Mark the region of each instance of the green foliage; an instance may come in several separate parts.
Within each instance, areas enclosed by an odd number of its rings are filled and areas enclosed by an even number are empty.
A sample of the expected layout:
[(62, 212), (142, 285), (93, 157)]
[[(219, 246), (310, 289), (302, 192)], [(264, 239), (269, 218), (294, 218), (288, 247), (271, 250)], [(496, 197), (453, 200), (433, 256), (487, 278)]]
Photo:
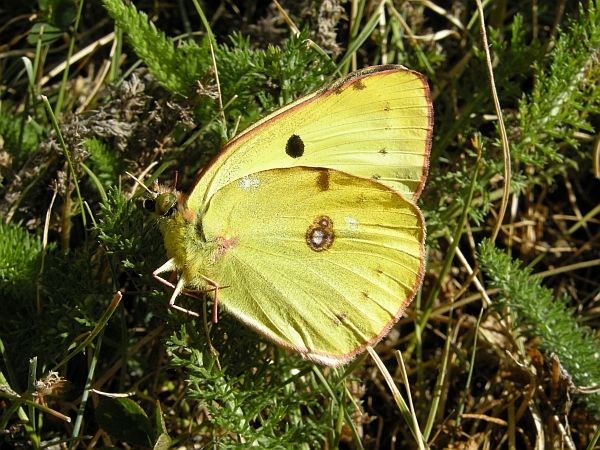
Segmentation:
[(153, 430), (150, 421), (142, 408), (129, 398), (112, 398), (101, 401), (95, 411), (96, 418), (99, 424), (108, 434), (121, 441), (144, 447), (152, 447), (155, 439)]
[[(234, 103), (225, 111), (230, 131), (241, 116), (240, 130), (268, 112), (289, 102), (301, 94), (309, 92), (322, 85), (325, 76), (331, 74), (334, 67), (331, 61), (320, 59), (315, 51), (310, 49), (305, 42), (309, 30), (305, 30), (299, 37), (291, 36), (282, 48), (270, 46), (266, 51), (250, 49), (250, 40), (234, 32), (231, 37), (231, 47), (225, 44), (216, 45), (214, 49), (216, 65), (218, 69), (223, 105), (235, 97)], [(105, 7), (118, 24), (126, 33), (126, 39), (150, 70), (153, 76), (168, 90), (183, 97), (187, 97), (198, 81), (204, 78), (213, 65), (208, 38), (203, 39), (200, 44), (185, 40), (177, 43), (155, 27), (144, 13), (136, 10), (133, 4), (127, 6), (120, 0), (104, 0)], [(210, 123), (218, 112), (218, 104), (208, 96), (200, 99), (194, 109), (198, 123)], [(225, 142), (234, 135), (220, 124), (220, 136)]]
[(345, 405), (345, 385), (336, 370), (325, 370), (326, 375), (315, 377), (320, 369), (296, 356), (292, 357), (272, 344), (268, 344), (229, 316), (220, 317), (219, 327), (213, 324), (210, 331), (214, 346), (221, 352), (219, 359), (223, 369), (217, 367), (205, 340), (189, 325), (168, 340), (173, 366), (185, 368), (190, 386), (190, 397), (197, 400), (204, 418), (191, 432), (205, 436), (207, 448), (237, 448), (244, 442), (243, 448), (257, 447), (264, 448), (321, 448), (327, 441), (332, 449), (335, 438), (336, 421), (340, 407), (353, 409), (350, 405)]
[(139, 249), (139, 240), (141, 239), (138, 233), (141, 227), (143, 219), (135, 207), (135, 203), (128, 201), (122, 193), (117, 188), (113, 188), (108, 191), (107, 201), (100, 204), (102, 213), (97, 226), (97, 230), (99, 234), (99, 239), (106, 247), (107, 254), (111, 255), (116, 253), (118, 254), (129, 253)]
[[(3, 298), (13, 297), (19, 301), (34, 298), (37, 276), (41, 267), (42, 251), (41, 239), (37, 236), (32, 235), (22, 228), (11, 223), (6, 224), (0, 221), (0, 293)], [(55, 247), (54, 243), (48, 250), (52, 251)]]
[[(161, 235), (157, 228), (155, 223), (147, 221), (140, 207), (133, 201), (127, 200), (118, 188), (112, 186), (107, 193), (107, 201), (100, 204), (101, 212), (95, 231), (102, 246), (105, 257), (104, 261), (110, 269), (113, 282), (126, 270), (131, 277), (131, 282), (135, 284), (142, 280), (154, 280), (150, 273), (164, 262), (164, 249)], [(151, 291), (145, 294), (141, 293), (134, 297), (134, 311), (139, 314), (138, 319), (148, 325), (151, 318), (150, 311), (157, 309), (164, 315), (167, 302), (165, 294)], [(161, 303), (157, 304), (153, 298), (161, 298)], [(111, 293), (119, 287), (113, 285)], [(159, 287), (161, 283), (155, 282), (155, 287)]]
[(104, 186), (110, 186), (114, 181), (116, 175), (124, 174), (126, 169), (126, 165), (122, 158), (122, 154), (116, 151), (112, 151), (106, 144), (98, 139), (92, 138), (83, 142), (85, 148), (89, 153), (90, 166), (94, 173)]
[[(6, 224), (2, 221), (0, 225), (0, 299), (0, 316), (4, 318), (0, 323), (0, 336), (5, 347), (5, 357), (9, 355), (7, 371), (12, 375), (11, 380), (13, 388), (17, 390), (26, 388), (25, 383), (18, 383), (19, 377), (13, 374), (23, 375), (29, 363), (28, 357), (33, 356), (27, 352), (27, 347), (38, 343), (37, 329), (31, 328), (32, 318), (36, 316), (36, 303), (37, 290), (40, 285), (40, 272), (42, 257), (42, 244), (39, 236), (32, 235), (23, 228), (11, 223)], [(48, 250), (52, 250), (56, 245), (52, 245)], [(12, 365), (21, 366), (16, 368)]]
[[(578, 21), (571, 21), (567, 31), (561, 31), (551, 53), (537, 40), (527, 41), (524, 36), (530, 31), (520, 15), (515, 16), (510, 29), (510, 40), (504, 40), (499, 32), (491, 32), (489, 37), (493, 55), (499, 61), (494, 70), (495, 80), (501, 105), (509, 111), (513, 105), (519, 113), (505, 116), (513, 161), (511, 186), (514, 192), (522, 192), (526, 187), (552, 181), (555, 176), (589, 159), (589, 154), (577, 151), (580, 142), (574, 137), (577, 133), (592, 131), (592, 114), (598, 114), (600, 102), (600, 86), (596, 81), (600, 75), (600, 67), (597, 61), (597, 50), (600, 46), (600, 23), (597, 10), (591, 7), (586, 12), (582, 11)], [(476, 131), (487, 124), (484, 115), (493, 110), (488, 84), (476, 81), (488, 78), (484, 65), (483, 52), (476, 52), (479, 61), (469, 65), (461, 76), (452, 80), (457, 98), (444, 98), (442, 103), (436, 107), (436, 134), (440, 137), (433, 151), (433, 160), (440, 156), (441, 176), (429, 179), (428, 190), (437, 198), (427, 200), (440, 206), (427, 212), (429, 227), (435, 237), (437, 229), (444, 230), (464, 205), (463, 199), (468, 191), (473, 160), (456, 161), (443, 154), (465, 150), (474, 157), (469, 140), (478, 135)], [(497, 175), (503, 172), (503, 159), (500, 155), (498, 135), (479, 135), (483, 151), (475, 196), (480, 198), (469, 212), (469, 217), (478, 225), (485, 216), (495, 198), (489, 195), (491, 183)], [(530, 94), (522, 95), (522, 87), (528, 77), (534, 75), (536, 80)], [(454, 102), (466, 105), (455, 118)]]
[[(57, 251), (55, 243), (49, 244), (43, 271), (41, 271), (41, 240), (20, 227), (12, 224), (0, 224), (2, 241), (0, 245), (0, 290), (3, 300), (0, 304), (0, 312), (6, 320), (0, 322), (0, 336), (11, 357), (12, 370), (18, 378), (25, 379), (30, 357), (38, 356), (38, 364), (44, 371), (56, 364), (65, 354), (77, 337), (91, 330), (106, 309), (117, 289), (115, 283), (123, 270), (120, 259), (135, 261), (134, 267), (145, 266), (145, 273), (152, 270), (130, 254), (136, 250), (139, 259), (139, 248), (146, 245), (145, 237), (151, 241), (152, 237), (142, 233), (143, 219), (141, 212), (135, 211), (134, 204), (126, 201), (118, 190), (113, 188), (109, 193), (107, 205), (102, 205), (107, 214), (99, 223), (98, 233), (106, 251), (94, 239), (85, 247), (65, 256)], [(138, 310), (143, 320), (147, 320), (145, 302), (140, 298), (142, 306)], [(106, 267), (110, 268), (110, 277), (106, 281)]]
[[(553, 353), (557, 355), (562, 365), (572, 378), (575, 385), (582, 387), (600, 385), (600, 369), (598, 365), (598, 356), (600, 352), (600, 346), (589, 328), (578, 326), (574, 308), (567, 308), (569, 298), (565, 296), (557, 298), (551, 290), (541, 285), (542, 280), (532, 275), (532, 269), (524, 268), (519, 260), (514, 260), (491, 244), (486, 238), (479, 246), (479, 260), (483, 271), (489, 279), (488, 286), (493, 289), (498, 289), (495, 307), (500, 311), (509, 311), (514, 320), (515, 329), (531, 338), (539, 338), (539, 349), (546, 354)], [(600, 414), (600, 394), (596, 393), (578, 397), (596, 414)]]
[[(241, 129), (278, 107), (288, 103), (300, 95), (307, 93), (324, 84), (325, 77), (331, 74), (334, 68), (332, 61), (319, 59), (315, 51), (308, 48), (306, 42), (309, 30), (304, 30), (298, 37), (292, 36), (284, 42), (283, 48), (271, 46), (265, 51), (250, 49), (250, 41), (237, 32), (231, 36), (232, 47), (221, 45), (216, 49), (215, 56), (222, 85), (224, 102), (236, 95), (240, 98), (233, 103), (232, 117), (237, 118), (241, 114), (243, 118)], [(261, 110), (256, 108), (255, 99), (260, 99)]]
[(56, 254), (56, 247), (54, 243), (48, 246), (44, 267), (41, 272), (41, 240), (20, 227), (10, 224), (2, 224), (0, 228), (2, 241), (0, 251), (3, 263), (0, 272), (0, 313), (4, 319), (0, 324), (0, 336), (6, 348), (5, 362), (10, 364), (9, 371), (15, 374), (11, 382), (15, 390), (23, 389), (30, 358), (39, 356), (39, 366), (47, 368), (56, 362), (56, 357), (64, 353), (71, 340), (73, 339), (90, 325), (90, 320), (81, 315), (82, 311), (91, 312), (92, 299), (97, 300), (98, 290), (93, 284), (86, 285), (82, 280), (90, 281), (94, 280), (85, 269), (90, 267), (81, 259), (69, 260)]
[[(242, 104), (245, 104), (244, 98), (253, 98), (256, 93), (265, 91), (259, 80), (263, 83), (271, 79), (281, 82), (282, 99), (280, 106), (292, 100), (291, 95), (296, 95), (300, 92), (307, 92), (322, 84), (322, 80), (318, 81), (318, 74), (314, 73), (307, 79), (301, 76), (303, 70), (313, 67), (319, 69), (323, 75), (328, 64), (320, 63), (315, 59), (316, 54), (311, 51), (306, 51), (307, 45), (303, 42), (307, 36), (307, 30), (299, 38), (291, 37), (283, 50), (277, 47), (270, 47), (267, 52), (250, 50), (250, 42), (235, 32), (232, 36), (233, 49), (221, 44), (215, 48), (215, 59), (219, 71), (225, 102), (232, 97), (231, 92), (240, 96)], [(204, 39), (200, 45), (192, 41), (182, 41), (176, 44), (174, 40), (167, 37), (152, 24), (145, 13), (136, 10), (133, 4), (125, 5), (121, 0), (104, 0), (104, 4), (111, 16), (126, 33), (127, 40), (161, 84), (171, 92), (186, 97), (191, 87), (208, 72), (213, 65), (208, 40)]]
[(182, 96), (186, 96), (191, 85), (205, 73), (210, 65), (210, 56), (206, 46), (201, 47), (183, 40), (176, 52), (175, 43), (172, 39), (166, 37), (164, 32), (157, 30), (145, 13), (137, 11), (133, 4), (126, 5), (120, 0), (103, 0), (104, 5), (111, 16), (126, 33), (127, 40), (135, 49), (138, 56), (142, 59), (162, 85), (169, 90)]
[(600, 14), (594, 7), (586, 11), (582, 9), (580, 22), (571, 21), (568, 32), (561, 32), (549, 57), (549, 62), (545, 64), (538, 60), (533, 66), (538, 76), (533, 91), (519, 102), (519, 115), (518, 126), (523, 135), (514, 145), (513, 154), (516, 160), (543, 170), (537, 171), (532, 181), (536, 182), (541, 177), (546, 180), (552, 179), (554, 175), (577, 165), (577, 157), (587, 157), (579, 153), (572, 154), (562, 151), (564, 147), (577, 150), (580, 142), (573, 136), (578, 132), (594, 132), (590, 120), (593, 114), (600, 113), (600, 87), (596, 81), (600, 75), (597, 50), (600, 46)]
[(74, 0), (39, 0), (39, 5), (42, 13), (39, 17), (40, 22), (35, 23), (31, 29), (28, 38), (28, 42), (32, 45), (36, 45), (39, 39), (45, 45), (50, 44), (59, 39), (64, 33), (75, 19), (77, 15), (77, 6)]
[(3, 148), (10, 151), (11, 157), (21, 159), (27, 156), (31, 152), (35, 150), (39, 144), (41, 139), (39, 128), (35, 126), (33, 122), (27, 120), (22, 116), (15, 116), (5, 112), (0, 109), (0, 135), (3, 140)]

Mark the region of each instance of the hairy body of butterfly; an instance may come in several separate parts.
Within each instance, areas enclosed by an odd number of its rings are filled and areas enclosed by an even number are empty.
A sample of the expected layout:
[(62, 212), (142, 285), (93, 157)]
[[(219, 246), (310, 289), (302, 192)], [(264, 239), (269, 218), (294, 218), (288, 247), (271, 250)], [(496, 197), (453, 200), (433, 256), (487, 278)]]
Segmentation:
[[(156, 194), (153, 206), (160, 219), (169, 261), (154, 272), (161, 281), (175, 289), (170, 304), (181, 311), (190, 312), (174, 304), (183, 288), (213, 291), (217, 304), (269, 339), (319, 363), (336, 366), (345, 363), (384, 336), (395, 323), (420, 286), (423, 277), (425, 224), (415, 202), (423, 187), (427, 171), (433, 119), (427, 84), (420, 75), (399, 66), (378, 66), (352, 73), (274, 112), (238, 135), (204, 172), (188, 197), (164, 190)], [(174, 269), (181, 273), (176, 287), (157, 275)]]

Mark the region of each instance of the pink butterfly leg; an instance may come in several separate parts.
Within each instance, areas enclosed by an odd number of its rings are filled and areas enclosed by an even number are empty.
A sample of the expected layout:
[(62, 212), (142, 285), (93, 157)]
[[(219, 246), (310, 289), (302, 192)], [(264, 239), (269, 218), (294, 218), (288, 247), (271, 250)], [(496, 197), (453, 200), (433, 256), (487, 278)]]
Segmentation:
[[(159, 274), (170, 271), (174, 271), (177, 270), (173, 258), (158, 268), (152, 273), (153, 277), (163, 284), (175, 290), (169, 302), (169, 306), (177, 310), (188, 314), (195, 317), (199, 317), (198, 313), (192, 311), (181, 307), (175, 304), (175, 300), (183, 290), (185, 286), (184, 280), (180, 279), (176, 286), (167, 280), (159, 276)], [(201, 276), (210, 286), (214, 287), (213, 323), (218, 323), (218, 295), (219, 287), (218, 283), (202, 275)]]

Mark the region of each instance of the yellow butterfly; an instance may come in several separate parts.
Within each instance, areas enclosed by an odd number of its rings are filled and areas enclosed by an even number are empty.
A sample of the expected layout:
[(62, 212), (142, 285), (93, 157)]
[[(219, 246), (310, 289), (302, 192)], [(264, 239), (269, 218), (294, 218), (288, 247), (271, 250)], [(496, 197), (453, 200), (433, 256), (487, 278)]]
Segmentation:
[[(153, 273), (157, 279), (174, 289), (169, 305), (178, 310), (196, 315), (174, 303), (184, 288), (213, 291), (215, 317), (219, 305), (269, 340), (299, 353), (305, 358), (325, 365), (340, 366), (381, 339), (395, 324), (420, 286), (424, 271), (425, 222), (416, 204), (427, 174), (433, 122), (433, 114), (428, 85), (420, 74), (395, 64), (365, 68), (341, 78), (275, 111), (236, 136), (203, 172), (188, 197), (163, 187), (144, 206), (158, 216), (169, 260)], [(166, 271), (180, 272), (176, 286), (158, 276)]]

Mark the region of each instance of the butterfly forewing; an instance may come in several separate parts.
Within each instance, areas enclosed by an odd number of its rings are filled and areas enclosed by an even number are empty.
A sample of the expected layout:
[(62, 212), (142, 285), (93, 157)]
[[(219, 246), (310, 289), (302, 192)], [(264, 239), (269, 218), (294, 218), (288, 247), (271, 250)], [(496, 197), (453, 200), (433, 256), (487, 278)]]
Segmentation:
[(264, 170), (302, 166), (331, 168), (358, 176), (377, 180), (415, 202), (421, 191), (426, 176), (433, 120), (428, 87), (422, 76), (401, 66), (390, 65), (373, 67), (352, 73), (278, 110), (251, 126), (231, 141), (226, 148), (203, 173), (188, 201), (190, 209), (202, 211), (208, 201), (219, 189), (237, 179)]

